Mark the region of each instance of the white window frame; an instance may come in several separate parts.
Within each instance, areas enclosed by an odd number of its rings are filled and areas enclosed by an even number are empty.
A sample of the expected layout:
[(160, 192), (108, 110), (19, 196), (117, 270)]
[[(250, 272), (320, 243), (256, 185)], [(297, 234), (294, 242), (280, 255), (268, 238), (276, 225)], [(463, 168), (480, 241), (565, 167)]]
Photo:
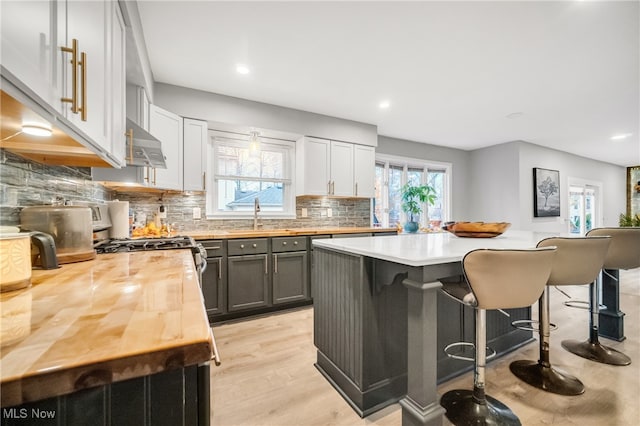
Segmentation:
[[(402, 181), (403, 186), (407, 182), (409, 169), (423, 169), (423, 178), (421, 184), (426, 184), (427, 174), (429, 170), (437, 170), (444, 171), (443, 186), (442, 222), (450, 220), (452, 204), (451, 180), (453, 167), (452, 163), (427, 160), (383, 154), (376, 154), (376, 164), (384, 162), (385, 168), (383, 179), (383, 187), (381, 191), (383, 216), (381, 222), (383, 227), (395, 226), (395, 224), (389, 224), (389, 207), (388, 203), (389, 197), (389, 170), (390, 166), (403, 167)], [(425, 203), (423, 210), (427, 212), (427, 215), (421, 215), (420, 222), (421, 227), (427, 227), (428, 208)], [(402, 224), (407, 221), (406, 213), (402, 210), (400, 214)], [(373, 225), (374, 212), (372, 198), (371, 211), (371, 220)]]
[[(217, 173), (217, 162), (215, 156), (215, 147), (220, 144), (245, 147), (249, 146), (249, 135), (240, 133), (227, 132), (209, 129), (206, 156), (207, 154), (207, 177), (206, 206), (206, 218), (211, 219), (253, 219), (253, 211), (218, 211), (216, 192), (218, 187), (217, 182), (223, 176)], [(261, 219), (287, 219), (296, 218), (295, 195), (295, 141), (284, 140), (260, 136), (261, 144), (281, 149), (286, 152), (284, 178), (275, 180), (284, 184), (283, 212), (263, 211), (258, 214)], [(270, 182), (274, 182), (274, 179), (251, 178), (251, 180)]]

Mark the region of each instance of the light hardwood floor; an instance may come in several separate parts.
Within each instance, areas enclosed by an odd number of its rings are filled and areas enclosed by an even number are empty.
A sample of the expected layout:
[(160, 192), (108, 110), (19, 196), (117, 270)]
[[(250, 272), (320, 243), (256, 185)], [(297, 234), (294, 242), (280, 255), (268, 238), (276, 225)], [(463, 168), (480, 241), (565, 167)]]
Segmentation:
[[(213, 366), (211, 375), (212, 409), (211, 421), (214, 426), (252, 425), (401, 425), (401, 410), (397, 403), (364, 419), (359, 417), (313, 366), (315, 355), (312, 332), (313, 308), (305, 308), (297, 310), (244, 321), (213, 326), (222, 359), (222, 366)], [(602, 342), (631, 356), (632, 365), (624, 367), (608, 366), (583, 359), (564, 350), (559, 343), (566, 338), (586, 339), (588, 330), (588, 311), (565, 307), (562, 303), (565, 299), (561, 293), (551, 288), (551, 319), (560, 326), (551, 336), (551, 361), (553, 365), (580, 378), (587, 390), (582, 396), (569, 397), (550, 394), (526, 385), (511, 374), (508, 367), (510, 362), (517, 359), (537, 359), (538, 351), (537, 341), (489, 364), (487, 370), (487, 390), (489, 394), (505, 403), (517, 414), (524, 425), (636, 426), (640, 424), (640, 269), (621, 272), (621, 307), (625, 314), (625, 341), (620, 343), (602, 338)], [(472, 387), (472, 374), (468, 373), (438, 386), (440, 394), (452, 389)], [(589, 286), (563, 287), (573, 296), (586, 300)]]

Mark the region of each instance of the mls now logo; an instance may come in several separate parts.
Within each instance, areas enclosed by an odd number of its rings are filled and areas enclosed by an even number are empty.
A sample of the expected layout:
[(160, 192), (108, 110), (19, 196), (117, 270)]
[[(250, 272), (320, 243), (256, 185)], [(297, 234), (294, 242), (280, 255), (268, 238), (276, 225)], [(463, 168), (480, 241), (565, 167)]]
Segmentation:
[(55, 410), (45, 410), (34, 408), (30, 410), (23, 408), (2, 408), (2, 417), (6, 419), (24, 419), (28, 418), (37, 419), (51, 419), (55, 418)]

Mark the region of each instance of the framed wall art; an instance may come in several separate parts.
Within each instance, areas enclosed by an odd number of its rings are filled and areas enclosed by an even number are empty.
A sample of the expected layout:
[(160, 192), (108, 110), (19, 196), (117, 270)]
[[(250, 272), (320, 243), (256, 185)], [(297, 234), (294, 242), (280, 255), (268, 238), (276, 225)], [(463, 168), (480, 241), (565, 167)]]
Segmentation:
[(534, 217), (560, 217), (560, 188), (559, 171), (540, 168), (533, 168), (534, 196)]

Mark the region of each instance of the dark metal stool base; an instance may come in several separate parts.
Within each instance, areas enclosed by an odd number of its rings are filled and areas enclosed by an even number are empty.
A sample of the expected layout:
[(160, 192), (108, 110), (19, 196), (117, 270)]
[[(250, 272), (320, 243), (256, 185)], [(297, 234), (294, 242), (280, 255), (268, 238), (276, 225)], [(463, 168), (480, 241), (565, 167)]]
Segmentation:
[(579, 395), (585, 392), (584, 386), (580, 380), (566, 373), (559, 371), (552, 367), (546, 367), (536, 361), (524, 360), (520, 360), (510, 363), (510, 369), (513, 374), (528, 384), (542, 390), (556, 394), (563, 395)]
[(604, 346), (598, 342), (593, 343), (589, 341), (566, 340), (562, 342), (562, 347), (574, 354), (590, 360), (610, 365), (623, 366), (631, 364), (631, 359), (626, 355), (614, 349)]
[(486, 401), (480, 402), (474, 397), (472, 390), (453, 390), (444, 394), (441, 398), (440, 403), (446, 410), (446, 416), (450, 422), (457, 426), (466, 425), (521, 425), (521, 423), (516, 415), (505, 405), (494, 398), (486, 396)]

